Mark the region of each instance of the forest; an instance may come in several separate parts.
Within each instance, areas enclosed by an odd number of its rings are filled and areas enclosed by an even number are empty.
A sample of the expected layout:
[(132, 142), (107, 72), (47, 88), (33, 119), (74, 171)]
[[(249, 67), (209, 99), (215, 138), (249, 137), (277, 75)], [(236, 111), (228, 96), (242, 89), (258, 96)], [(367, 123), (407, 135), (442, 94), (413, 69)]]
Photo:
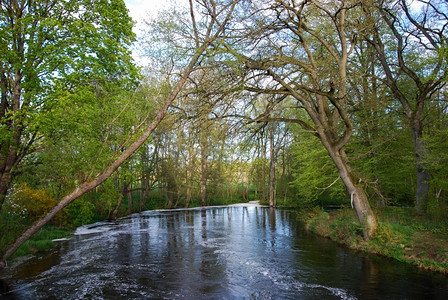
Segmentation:
[[(269, 206), (310, 210), (317, 206), (353, 207), (360, 224), (363, 238), (368, 240), (378, 235), (378, 212), (389, 207), (406, 207), (410, 218), (425, 218), (446, 226), (448, 213), (448, 112), (447, 83), (448, 3), (442, 0), (327, 1), (323, 0), (189, 0), (168, 9), (146, 23), (144, 31), (138, 38), (133, 29), (134, 23), (123, 0), (39, 0), (0, 0), (0, 82), (1, 94), (0, 127), (0, 248), (3, 264), (28, 239), (43, 227), (71, 228), (101, 220), (112, 219), (149, 209), (220, 205), (257, 200)], [(141, 68), (135, 62), (131, 53), (137, 49), (149, 64)]]

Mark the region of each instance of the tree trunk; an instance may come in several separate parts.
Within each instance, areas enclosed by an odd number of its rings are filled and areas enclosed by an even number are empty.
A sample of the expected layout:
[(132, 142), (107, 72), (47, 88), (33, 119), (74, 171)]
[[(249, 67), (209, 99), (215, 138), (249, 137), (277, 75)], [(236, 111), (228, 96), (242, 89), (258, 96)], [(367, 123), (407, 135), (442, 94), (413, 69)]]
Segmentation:
[(139, 205), (139, 212), (141, 212), (142, 211), (146, 201), (146, 197), (148, 192), (149, 180), (148, 173), (147, 175), (148, 167), (149, 163), (148, 162), (147, 147), (146, 147), (142, 149), (141, 156), (141, 166), (142, 164), (140, 186), (141, 187)]
[(117, 204), (112, 212), (109, 214), (108, 219), (111, 220), (116, 220), (118, 216), (118, 212), (123, 200), (124, 196), (125, 193), (128, 188), (128, 185), (125, 183), (122, 188), (120, 192), (120, 195)]
[(276, 196), (275, 171), (275, 160), (271, 160), (270, 166), (270, 170), (269, 189), (269, 206), (271, 207), (275, 207), (276, 205)]
[(174, 196), (173, 192), (167, 187), (166, 194), (166, 200), (165, 207), (166, 209), (170, 209), (173, 208)]
[(143, 212), (142, 211), (146, 204), (146, 200), (150, 187), (148, 178), (145, 175), (144, 178), (142, 180), (142, 190), (140, 196), (139, 208), (139, 212)]
[(423, 161), (425, 157), (426, 153), (426, 145), (423, 140), (422, 127), (422, 120), (411, 120), (411, 128), (413, 139), (415, 156), (416, 158), (416, 197), (415, 208), (418, 213), (423, 214), (426, 212), (427, 201), (428, 197), (430, 175), (428, 171), (424, 168)]
[[(188, 208), (190, 204), (192, 195), (193, 172), (194, 168), (194, 163), (196, 159), (195, 151), (194, 150), (193, 145), (189, 143), (188, 148), (188, 156), (185, 160), (185, 164), (188, 168), (185, 168), (185, 178), (186, 192), (185, 207)], [(188, 140), (192, 141), (192, 135), (190, 131), (188, 133)]]
[(118, 216), (119, 206), (120, 208), (123, 199), (123, 195), (121, 194), (119, 197), (117, 204), (113, 211), (109, 214), (108, 219), (109, 220), (116, 220)]
[(205, 141), (202, 141), (201, 144), (201, 205), (206, 207), (207, 203), (206, 201), (207, 193), (207, 146)]
[(378, 228), (377, 218), (370, 206), (367, 196), (363, 188), (360, 184), (359, 181), (353, 173), (347, 159), (345, 152), (342, 150), (337, 151), (336, 149), (330, 148), (328, 151), (330, 156), (338, 169), (339, 174), (350, 196), (352, 206), (355, 210), (359, 221), (362, 227), (364, 239), (367, 241), (376, 236)]
[(266, 146), (264, 142), (263, 144), (263, 137), (262, 140), (262, 150), (261, 148), (262, 154), (262, 171), (261, 180), (260, 184), (262, 192), (262, 200), (264, 201), (267, 199), (266, 194), (267, 193), (266, 188), (266, 162), (265, 164), (266, 158)]
[(12, 179), (11, 172), (12, 165), (8, 163), (8, 159), (2, 167), (3, 172), (2, 170), (0, 177), (0, 212), (2, 209), (4, 201), (5, 202), (8, 191), (9, 185)]
[[(9, 144), (7, 147), (9, 152), (0, 166), (0, 211), (2, 210), (3, 204), (6, 199), (7, 194), (13, 177), (13, 171), (15, 167), (19, 162), (20, 158), (17, 152), (14, 148), (19, 146), (18, 141), (13, 145)], [(4, 159), (2, 154), (0, 154), (0, 158)], [(16, 133), (21, 134), (22, 133)]]
[(274, 123), (270, 123), (270, 131), (269, 135), (270, 149), (270, 163), (269, 184), (269, 206), (271, 207), (275, 207), (276, 205), (276, 184), (275, 180), (276, 180), (275, 176), (276, 154), (276, 150), (274, 146)]
[(133, 202), (132, 195), (132, 190), (130, 184), (127, 192), (128, 206), (128, 214), (131, 214), (132, 212), (132, 206)]
[(248, 180), (246, 183), (246, 185), (242, 184), (242, 196), (243, 202), (248, 202), (250, 200), (249, 197), (250, 185), (251, 183), (249, 179)]
[(185, 208), (188, 208), (190, 204), (191, 198), (191, 193), (192, 195), (191, 188), (189, 182), (187, 182), (186, 193)]
[[(23, 121), (23, 117), (19, 114), (21, 98), (22, 98), (22, 84), (23, 75), (16, 71), (16, 72), (13, 84), (13, 91), (11, 107), (12, 107), (12, 120), (8, 120), (4, 123), (2, 119), (9, 116), (6, 115), (6, 109), (2, 111), (1, 125), (7, 125), (7, 128), (12, 131), (13, 136), (11, 140), (4, 142), (0, 147), (0, 211), (1, 211), (11, 182), (13, 177), (13, 171), (15, 167), (20, 161), (24, 154), (19, 155), (17, 151), (22, 148), (22, 152), (25, 152), (25, 148), (22, 141)], [(6, 105), (6, 99), (2, 99), (2, 105)], [(2, 98), (4, 97), (4, 91), (2, 87)], [(7, 154), (3, 156), (2, 152)]]
[[(408, 43), (406, 41), (425, 34), (426, 26), (425, 21), (420, 24), (407, 13), (404, 22), (410, 22), (417, 26), (416, 30), (412, 34), (408, 35), (408, 33), (401, 35), (402, 30), (395, 27), (401, 22), (396, 22), (396, 17), (392, 15), (390, 11), (381, 6), (380, 7), (383, 19), (391, 30), (397, 47), (393, 60), (389, 61), (385, 45), (386, 41), (381, 39), (385, 36), (377, 27), (373, 32), (373, 44), (387, 79), (385, 82), (391, 90), (396, 100), (400, 102), (409, 121), (413, 138), (416, 169), (416, 195), (415, 208), (417, 212), (424, 214), (426, 211), (426, 207), (429, 189), (429, 182), (430, 176), (428, 170), (424, 169), (423, 161), (426, 154), (426, 147), (422, 137), (423, 129), (424, 109), (425, 103), (431, 99), (433, 93), (444, 85), (445, 80), (438, 76), (440, 63), (432, 70), (426, 70), (427, 74), (433, 74), (430, 76), (422, 76), (419, 69), (412, 69), (416, 66), (414, 60), (406, 61), (405, 49)], [(407, 95), (408, 91), (414, 89), (407, 86), (406, 92), (402, 91), (397, 83), (404, 79), (402, 76), (406, 76), (410, 81), (414, 83), (416, 89), (413, 100)], [(443, 48), (443, 43), (441, 39), (439, 45), (431, 47), (436, 53)], [(426, 19), (428, 11), (419, 17)], [(387, 43), (391, 42), (390, 36), (387, 36)], [(405, 4), (400, 8), (408, 9)], [(425, 43), (421, 41), (421, 47)], [(397, 65), (399, 69), (394, 70)]]

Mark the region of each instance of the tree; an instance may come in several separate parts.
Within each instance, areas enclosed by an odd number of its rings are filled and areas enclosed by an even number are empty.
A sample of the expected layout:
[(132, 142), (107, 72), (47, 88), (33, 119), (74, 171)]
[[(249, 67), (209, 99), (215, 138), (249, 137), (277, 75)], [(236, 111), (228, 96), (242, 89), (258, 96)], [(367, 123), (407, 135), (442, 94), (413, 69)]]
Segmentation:
[(290, 185), (296, 200), (293, 204), (303, 208), (314, 204), (321, 197), (325, 194), (331, 196), (332, 199), (343, 199), (346, 195), (343, 185), (339, 177), (338, 170), (334, 168), (334, 164), (329, 156), (327, 151), (323, 146), (318, 139), (306, 132), (296, 124), (290, 124), (291, 130), (293, 134), (294, 140), (289, 149), (293, 158), (291, 167), (292, 171), (292, 179)]
[(207, 192), (208, 170), (208, 158), (209, 154), (208, 143), (206, 133), (204, 130), (200, 135), (199, 142), (201, 161), (201, 205), (206, 207), (207, 203)]
[(410, 200), (415, 198), (415, 186), (412, 159), (412, 142), (405, 115), (398, 113), (400, 109), (400, 104), (394, 101), (389, 89), (379, 78), (382, 72), (373, 46), (362, 38), (357, 43), (349, 62), (351, 74), (348, 79), (349, 83), (349, 92), (351, 96), (351, 115), (356, 129), (356, 133), (347, 147), (347, 151), (355, 169), (362, 170), (362, 179), (370, 196), (371, 201), (378, 206), (383, 206), (392, 204), (413, 205)]
[[(306, 1), (291, 3), (287, 1), (277, 1), (273, 4), (263, 1), (257, 2), (258, 9), (249, 14), (253, 18), (243, 20), (245, 25), (235, 28), (233, 39), (225, 46), (226, 50), (244, 64), (242, 70), (246, 72), (248, 91), (280, 95), (279, 103), (288, 96), (294, 98), (297, 103), (296, 107), (305, 110), (312, 122), (311, 124), (298, 120), (283, 120), (297, 123), (320, 139), (336, 167), (341, 178), (349, 194), (363, 229), (364, 238), (368, 240), (376, 235), (378, 227), (376, 217), (371, 208), (366, 194), (359, 178), (352, 169), (344, 147), (351, 138), (353, 131), (353, 123), (349, 114), (349, 102), (350, 96), (347, 92), (347, 76), (348, 60), (354, 48), (358, 28), (351, 21), (359, 15), (358, 2), (343, 0), (336, 3), (313, 1)], [(245, 46), (247, 51), (238, 50)]]
[(448, 152), (445, 150), (448, 149), (448, 102), (446, 99), (446, 91), (443, 92), (438, 92), (433, 102), (431, 101), (428, 115), (431, 120), (431, 127), (426, 130), (431, 134), (427, 134), (424, 139), (428, 152), (424, 162), (425, 167), (431, 172), (431, 179), (430, 183), (432, 188), (431, 195), (434, 196), (430, 198), (428, 202), (427, 212), (431, 215), (439, 218), (443, 220), (446, 219), (446, 214), (448, 206)]
[(27, 1), (9, 0), (0, 2), (0, 86), (1, 98), (0, 121), (0, 211), (17, 167), (26, 156), (34, 151), (35, 142), (41, 135), (41, 116), (57, 104), (58, 99), (55, 95), (55, 90), (64, 90), (69, 91), (81, 85), (93, 86), (107, 82), (114, 82), (129, 87), (135, 86), (137, 71), (132, 62), (128, 48), (135, 37), (132, 31), (132, 21), (122, 0), (96, 1), (73, 0), (69, 1)]
[(200, 32), (195, 20), (195, 9), (192, 0), (190, 0), (190, 13), (191, 17), (190, 25), (194, 33), (193, 47), (189, 49), (192, 54), (186, 63), (180, 74), (177, 78), (177, 82), (165, 97), (166, 97), (156, 116), (138, 136), (124, 144), (120, 149), (115, 159), (99, 173), (91, 178), (87, 179), (59, 201), (59, 202), (51, 211), (25, 231), (14, 243), (7, 247), (2, 256), (0, 268), (6, 267), (6, 260), (30, 237), (34, 234), (56, 215), (60, 211), (70, 203), (79, 197), (98, 186), (109, 178), (120, 166), (123, 162), (127, 159), (147, 140), (167, 114), (169, 108), (181, 91), (190, 74), (197, 68), (198, 62), (211, 43), (221, 37), (226, 26), (231, 17), (238, 0), (232, 1), (228, 3), (218, 3), (214, 1), (206, 1), (202, 2), (208, 10), (209, 15), (204, 29)]
[(396, 1), (382, 1), (377, 5), (363, 5), (367, 23), (372, 24), (371, 30), (367, 31), (365, 36), (375, 50), (384, 75), (380, 80), (388, 86), (395, 99), (400, 103), (408, 120), (414, 145), (416, 172), (416, 196), (415, 207), (418, 212), (425, 213), (428, 196), (430, 177), (429, 171), (424, 165), (425, 158), (427, 151), (424, 137), (425, 106), (431, 100), (433, 96), (445, 83), (447, 74), (446, 61), (447, 21), (448, 23), (447, 3), (443, 1), (416, 1), (417, 6), (421, 6), (418, 12), (414, 12), (410, 4), (404, 0)]

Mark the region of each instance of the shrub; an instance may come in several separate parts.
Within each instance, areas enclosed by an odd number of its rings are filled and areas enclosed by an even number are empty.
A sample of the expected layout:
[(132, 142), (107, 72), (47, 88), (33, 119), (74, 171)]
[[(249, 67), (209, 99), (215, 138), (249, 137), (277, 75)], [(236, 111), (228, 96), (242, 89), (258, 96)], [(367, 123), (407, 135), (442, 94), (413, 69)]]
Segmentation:
[(95, 215), (95, 206), (90, 202), (86, 200), (82, 199), (78, 199), (70, 204), (67, 209), (68, 209), (68, 213), (70, 217), (71, 222), (75, 228), (83, 225), (91, 223), (94, 219)]
[[(57, 205), (58, 201), (50, 195), (47, 191), (40, 189), (33, 189), (29, 187), (26, 183), (24, 183), (16, 189), (13, 195), (11, 200), (10, 207), (11, 212), (17, 215), (28, 218), (28, 219), (35, 220), (41, 217), (50, 211), (53, 207)], [(61, 226), (66, 224), (65, 212), (63, 211), (55, 216), (50, 223)]]

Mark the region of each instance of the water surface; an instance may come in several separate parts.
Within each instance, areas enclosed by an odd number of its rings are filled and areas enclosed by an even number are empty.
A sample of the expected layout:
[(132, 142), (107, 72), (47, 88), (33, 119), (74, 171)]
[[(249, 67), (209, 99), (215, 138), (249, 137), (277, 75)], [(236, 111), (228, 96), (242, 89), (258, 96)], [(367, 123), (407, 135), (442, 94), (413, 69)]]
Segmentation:
[(339, 246), (329, 240), (307, 233), (292, 212), (259, 207), (213, 207), (215, 208), (147, 212), (136, 214), (116, 222), (103, 222), (80, 227), (73, 238), (67, 241), (62, 241), (52, 253), (26, 262), (6, 272), (6, 281), (12, 291), (3, 297), (21, 299), (350, 299), (448, 299), (448, 280), (445, 276), (419, 270), (411, 266), (383, 258), (358, 254)]

